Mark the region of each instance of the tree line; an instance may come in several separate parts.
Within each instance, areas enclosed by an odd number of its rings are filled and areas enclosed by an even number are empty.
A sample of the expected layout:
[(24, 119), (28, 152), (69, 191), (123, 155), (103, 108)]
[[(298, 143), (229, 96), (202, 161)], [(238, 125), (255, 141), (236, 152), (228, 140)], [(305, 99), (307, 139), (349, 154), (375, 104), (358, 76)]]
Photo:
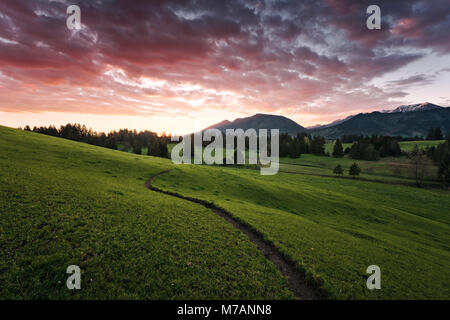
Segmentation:
[(414, 177), (418, 186), (422, 185), (425, 177), (425, 173), (428, 166), (430, 162), (434, 163), (438, 168), (437, 176), (444, 186), (447, 187), (450, 185), (450, 151), (449, 144), (450, 146), (449, 136), (445, 141), (437, 146), (433, 146), (423, 149), (419, 149), (417, 145), (415, 145), (414, 149), (406, 154), (409, 158), (412, 165)]
[(286, 157), (297, 158), (301, 156), (301, 154), (308, 154), (325, 155), (325, 145), (326, 141), (324, 137), (318, 136), (313, 137), (305, 133), (300, 133), (295, 136), (292, 136), (286, 133), (280, 134), (279, 147), (279, 153), (280, 157)]
[(366, 137), (354, 143), (353, 144), (348, 152), (351, 158), (363, 160), (376, 161), (380, 159), (380, 157), (385, 157), (390, 156), (394, 157), (401, 156), (402, 152), (398, 141), (394, 138), (386, 136), (375, 136), (370, 137)]
[[(372, 135), (374, 136), (350, 135), (345, 135), (336, 140), (333, 151), (332, 156), (337, 157), (341, 157), (345, 154), (349, 154), (350, 157), (354, 159), (376, 161), (383, 157), (397, 157), (405, 154), (400, 149), (399, 141), (407, 141), (412, 139), (409, 139), (400, 137), (382, 136)], [(440, 140), (444, 139), (440, 126), (435, 128), (429, 128), (426, 140)], [(342, 150), (342, 143), (352, 143), (352, 147)], [(423, 137), (417, 137), (414, 139), (423, 140)], [(429, 152), (435, 152), (432, 148)]]
[[(281, 133), (279, 136), (279, 156), (284, 157), (299, 158), (303, 154), (312, 153), (310, 154), (325, 155), (325, 145), (326, 141), (324, 137), (320, 136), (313, 137), (305, 133), (300, 133), (294, 136), (292, 136), (286, 133)], [(245, 136), (245, 147), (248, 151), (250, 139), (255, 139), (257, 143), (256, 149), (259, 150), (259, 140), (257, 139), (257, 135), (252, 135), (248, 136)], [(190, 140), (191, 142), (191, 154), (194, 154), (194, 134), (191, 134)], [(227, 138), (226, 134), (222, 132), (223, 149), (226, 149), (226, 142)], [(268, 149), (268, 154), (270, 154), (271, 138), (269, 134), (267, 147)], [(234, 141), (234, 146), (236, 146), (238, 138), (235, 134), (233, 137)], [(203, 147), (206, 147), (211, 141), (202, 141)], [(183, 137), (179, 137), (179, 141), (182, 141)]]
[(143, 148), (147, 148), (147, 156), (168, 157), (168, 150), (167, 145), (172, 139), (164, 134), (160, 137), (156, 133), (147, 130), (138, 132), (136, 130), (122, 129), (118, 131), (112, 131), (107, 134), (103, 132), (97, 132), (80, 124), (67, 124), (56, 128), (55, 126), (43, 127), (45, 126), (31, 128), (27, 125), (24, 130), (67, 139), (75, 141), (82, 142), (115, 150), (119, 150), (128, 152), (131, 151), (137, 154), (142, 154)]
[[(403, 141), (409, 141), (432, 140), (442, 140), (445, 138), (440, 127), (432, 127), (428, 129), (428, 132), (426, 136), (421, 136), (417, 135), (413, 137), (393, 136), (390, 137), (393, 138), (400, 142)], [(355, 134), (350, 134), (352, 135), (341, 135), (340, 139), (342, 143), (353, 143), (364, 139), (368, 137), (367, 136)], [(448, 133), (447, 136), (449, 135)]]

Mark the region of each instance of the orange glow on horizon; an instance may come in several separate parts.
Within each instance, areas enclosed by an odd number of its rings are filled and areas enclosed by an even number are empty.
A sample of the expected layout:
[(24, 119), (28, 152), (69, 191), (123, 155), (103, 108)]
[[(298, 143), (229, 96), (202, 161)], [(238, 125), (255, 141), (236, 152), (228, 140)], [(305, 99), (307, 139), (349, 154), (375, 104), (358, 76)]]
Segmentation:
[(56, 127), (70, 123), (79, 123), (98, 132), (108, 132), (121, 129), (135, 129), (139, 131), (149, 130), (158, 133), (160, 136), (164, 131), (166, 134), (181, 135), (202, 129), (225, 119), (233, 120), (243, 115), (227, 113), (210, 113), (204, 114), (202, 118), (198, 117), (188, 117), (176, 116), (172, 117), (152, 116), (108, 115), (67, 113), (59, 112), (25, 113), (20, 113), (0, 112), (0, 125), (16, 128), (28, 125), (32, 128), (34, 127), (55, 125)]

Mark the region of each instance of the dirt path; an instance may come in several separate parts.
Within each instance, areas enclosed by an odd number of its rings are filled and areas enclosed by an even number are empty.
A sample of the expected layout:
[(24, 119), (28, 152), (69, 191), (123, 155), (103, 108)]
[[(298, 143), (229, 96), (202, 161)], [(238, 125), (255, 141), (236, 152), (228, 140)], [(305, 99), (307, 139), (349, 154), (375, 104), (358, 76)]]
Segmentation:
[(151, 177), (145, 184), (148, 189), (196, 203), (202, 205), (221, 217), (245, 234), (256, 246), (264, 255), (267, 259), (271, 261), (283, 275), (287, 277), (289, 286), (297, 298), (305, 300), (315, 300), (320, 296), (318, 292), (307, 285), (304, 275), (299, 271), (298, 271), (293, 262), (289, 260), (271, 244), (264, 240), (263, 236), (246, 225), (231, 216), (229, 213), (224, 210), (219, 208), (213, 204), (206, 201), (184, 196), (170, 191), (165, 191), (151, 185), (151, 182), (158, 176), (168, 172), (171, 170), (166, 170)]

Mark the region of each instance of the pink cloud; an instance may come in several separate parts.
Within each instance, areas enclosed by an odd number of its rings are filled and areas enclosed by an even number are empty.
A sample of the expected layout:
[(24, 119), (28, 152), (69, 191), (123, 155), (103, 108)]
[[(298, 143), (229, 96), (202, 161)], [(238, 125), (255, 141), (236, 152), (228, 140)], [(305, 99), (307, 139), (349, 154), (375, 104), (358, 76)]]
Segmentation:
[(391, 30), (391, 31), (394, 35), (407, 37), (412, 38), (419, 38), (423, 36), (423, 33), (420, 27), (420, 24), (418, 20), (413, 18), (403, 18), (405, 19), (400, 19), (397, 23)]

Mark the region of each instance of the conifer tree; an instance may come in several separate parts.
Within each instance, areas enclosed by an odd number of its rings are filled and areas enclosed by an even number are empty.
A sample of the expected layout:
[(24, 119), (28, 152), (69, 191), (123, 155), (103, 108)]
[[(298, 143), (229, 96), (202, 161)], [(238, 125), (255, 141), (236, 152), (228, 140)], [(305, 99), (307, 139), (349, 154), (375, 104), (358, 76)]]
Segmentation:
[(340, 139), (337, 139), (334, 145), (333, 151), (332, 155), (334, 156), (332, 157), (343, 157), (344, 155), (343, 147), (341, 142)]

